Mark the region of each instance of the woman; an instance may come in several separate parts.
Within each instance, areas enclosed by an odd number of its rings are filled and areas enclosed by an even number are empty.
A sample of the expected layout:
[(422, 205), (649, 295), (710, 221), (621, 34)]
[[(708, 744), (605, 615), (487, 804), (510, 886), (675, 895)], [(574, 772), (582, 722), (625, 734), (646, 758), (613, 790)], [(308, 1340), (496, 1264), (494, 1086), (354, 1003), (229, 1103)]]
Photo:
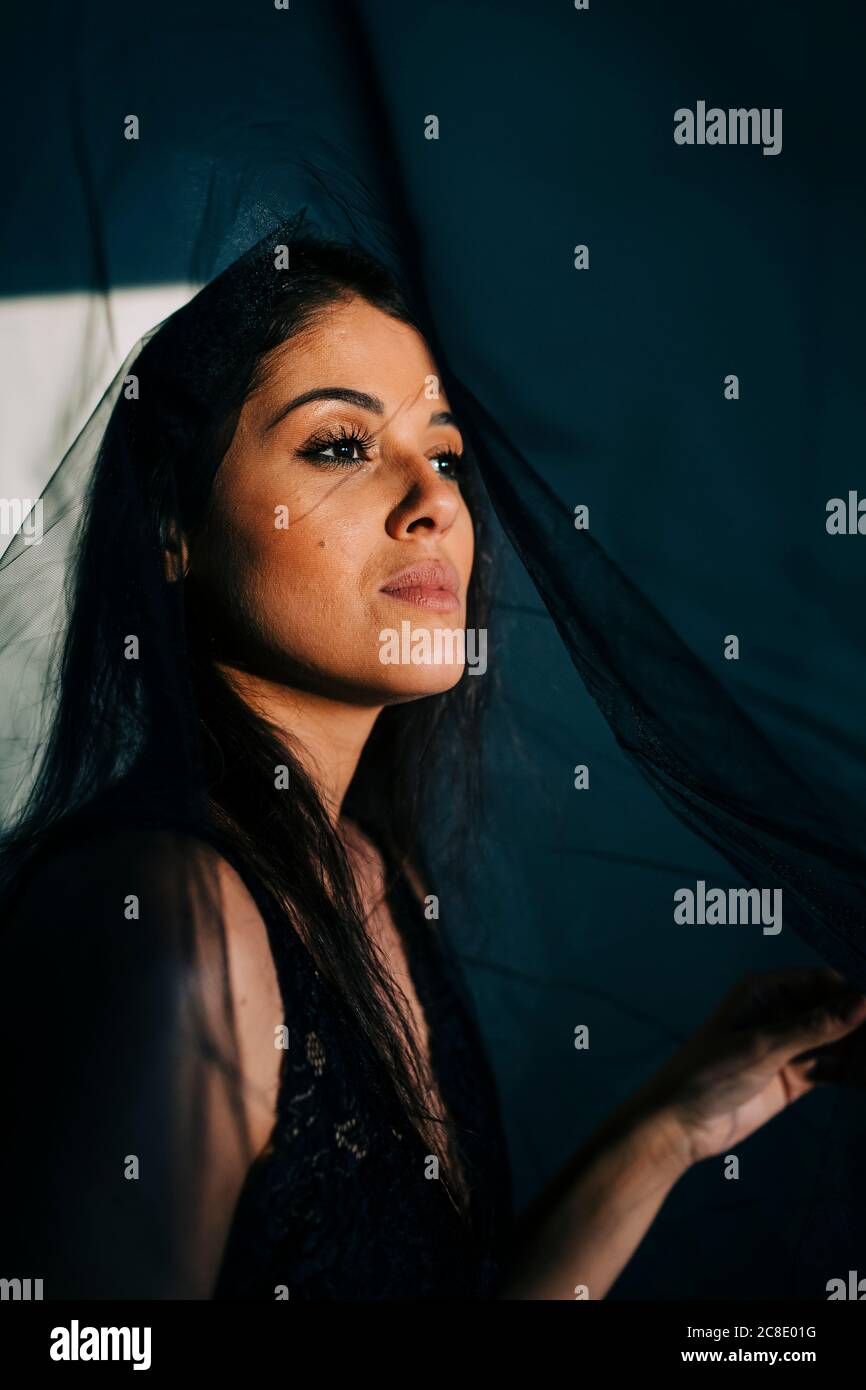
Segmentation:
[(866, 999), (832, 971), (794, 971), (743, 982), (696, 1038), (615, 1115), (517, 1223), (496, 1096), (469, 998), (442, 932), (421, 827), (438, 755), (450, 754), (448, 800), (468, 805), (486, 681), (450, 633), (486, 634), (489, 552), (480, 487), (442, 373), (395, 278), (366, 253), (309, 235), (293, 224), (277, 228), (163, 325), (119, 377), (88, 492), (50, 743), (4, 853), (5, 930), (2, 1014), (9, 1052), (6, 1105), (15, 1139), (4, 1159), (5, 1269), (44, 1278), (45, 1297), (242, 1298), (603, 1298), (674, 1183), (693, 1162), (728, 1151), (810, 1087), (866, 1016)]

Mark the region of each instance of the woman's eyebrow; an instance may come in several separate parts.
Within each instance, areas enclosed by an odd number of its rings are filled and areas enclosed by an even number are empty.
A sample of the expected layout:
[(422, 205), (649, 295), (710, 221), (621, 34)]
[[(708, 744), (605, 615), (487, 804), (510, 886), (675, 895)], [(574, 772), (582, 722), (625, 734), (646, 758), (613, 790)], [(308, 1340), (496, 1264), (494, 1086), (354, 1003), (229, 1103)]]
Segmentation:
[(265, 427), (265, 432), (271, 429), (293, 411), (303, 405), (315, 400), (338, 400), (353, 404), (382, 416), (385, 410), (383, 402), (377, 397), (351, 388), (333, 387), (323, 387), (308, 390), (281, 406)]
[[(301, 406), (316, 400), (338, 400), (352, 404), (378, 415), (385, 415), (385, 404), (376, 396), (350, 388), (336, 387), (322, 387), (309, 390), (299, 395), (282, 405), (266, 425), (264, 431), (266, 433), (282, 421), (290, 413)], [(448, 410), (431, 413), (429, 425), (451, 425), (457, 427), (454, 417)]]

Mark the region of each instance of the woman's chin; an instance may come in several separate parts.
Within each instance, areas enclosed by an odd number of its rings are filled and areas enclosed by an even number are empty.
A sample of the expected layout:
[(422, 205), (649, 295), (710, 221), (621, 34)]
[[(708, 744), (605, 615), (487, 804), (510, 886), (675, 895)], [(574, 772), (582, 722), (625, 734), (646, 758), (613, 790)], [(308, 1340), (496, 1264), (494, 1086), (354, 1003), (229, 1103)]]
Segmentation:
[(423, 665), (392, 668), (381, 685), (385, 703), (394, 703), (427, 697), (446, 692), (458, 684), (465, 672), (465, 663)]

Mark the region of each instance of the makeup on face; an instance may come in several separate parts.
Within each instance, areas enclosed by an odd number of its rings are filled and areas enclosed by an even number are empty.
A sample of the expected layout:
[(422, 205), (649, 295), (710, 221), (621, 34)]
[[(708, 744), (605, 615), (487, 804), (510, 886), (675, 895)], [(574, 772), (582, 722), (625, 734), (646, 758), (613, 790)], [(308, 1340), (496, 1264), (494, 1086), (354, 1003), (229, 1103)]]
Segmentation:
[(439, 560), (430, 560), (408, 566), (394, 574), (381, 588), (381, 592), (399, 602), (411, 604), (434, 611), (452, 612), (460, 608), (459, 592), (460, 584), (458, 572), (453, 565)]

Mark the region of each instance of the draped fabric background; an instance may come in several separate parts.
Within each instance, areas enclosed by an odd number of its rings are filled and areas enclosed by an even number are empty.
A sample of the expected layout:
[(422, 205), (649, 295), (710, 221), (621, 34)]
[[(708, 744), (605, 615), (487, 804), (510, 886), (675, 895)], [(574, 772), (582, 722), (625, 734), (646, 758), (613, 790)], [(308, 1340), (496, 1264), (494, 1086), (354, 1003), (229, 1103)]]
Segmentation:
[[(479, 423), (477, 444), (507, 540), (489, 655), (498, 690), (486, 753), (489, 789), (481, 852), (468, 885), (441, 876), (442, 914), (466, 962), (504, 1098), (519, 1200), (526, 1200), (623, 1096), (635, 1089), (745, 971), (827, 961), (865, 985), (863, 818), (866, 784), (861, 710), (866, 642), (860, 611), (864, 537), (827, 534), (826, 501), (862, 487), (863, 131), (858, 80), (866, 22), (854, 3), (730, 5), (704, 13), (690, 4), (455, 2), (425, 6), (292, 0), (288, 9), (223, 1), (120, 10), (106, 3), (14, 16), (1, 89), (8, 192), (0, 237), (4, 384), (2, 497), (35, 497), (135, 339), (292, 210), (306, 204), (324, 229), (398, 248), (423, 290), (461, 402)], [(741, 1148), (739, 1181), (725, 1181), (722, 1160), (702, 1164), (681, 1183), (610, 1297), (823, 1296), (827, 1281), (862, 1263), (866, 1218), (858, 1180), (866, 1145), (863, 1095), (833, 1090), (808, 1097)], [(676, 925), (672, 893), (701, 879), (714, 886), (784, 886), (784, 930), (773, 937), (756, 925)], [(674, 110), (706, 105), (783, 109), (783, 151), (675, 144)], [(574, 1049), (576, 1025), (590, 1026), (590, 1049)], [(576, 505), (589, 507), (589, 532), (573, 528)], [(739, 661), (723, 658), (727, 635), (740, 637)], [(724, 378), (737, 374), (741, 398), (725, 400)], [(589, 767), (590, 788), (574, 789), (575, 765)], [(123, 138), (128, 115), (139, 117), (140, 139)], [(573, 267), (578, 244), (589, 247), (589, 270)]]

